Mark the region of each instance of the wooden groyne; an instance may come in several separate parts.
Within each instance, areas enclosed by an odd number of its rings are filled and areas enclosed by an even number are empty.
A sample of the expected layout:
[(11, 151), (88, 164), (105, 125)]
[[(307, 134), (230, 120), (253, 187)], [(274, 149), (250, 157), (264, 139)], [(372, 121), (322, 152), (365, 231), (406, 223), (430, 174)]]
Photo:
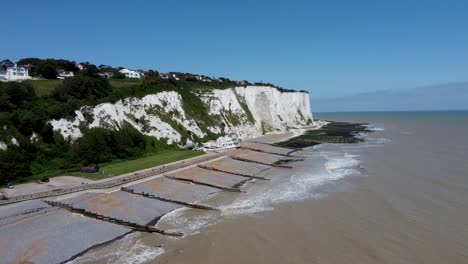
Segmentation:
[(186, 178), (181, 178), (168, 175), (165, 175), (165, 177), (169, 179), (183, 181), (192, 183), (206, 186), (220, 189), (224, 191), (235, 192), (240, 192), (242, 191), (238, 188), (230, 188), (217, 185), (198, 181)]
[(156, 199), (161, 201), (173, 203), (197, 209), (210, 210), (218, 210), (220, 209), (211, 206), (200, 204), (192, 203), (181, 201), (170, 199), (165, 198), (148, 193), (142, 192), (135, 192), (133, 189), (125, 187), (121, 187), (121, 190), (132, 194), (139, 195), (140, 195), (147, 198)]
[(302, 156), (293, 155), (291, 154), (301, 149), (293, 149), (286, 147), (277, 146), (270, 144), (266, 143), (250, 142), (246, 142), (241, 144), (241, 149), (265, 153), (266, 154), (271, 154), (285, 157), (302, 158), (306, 158)]
[(54, 207), (59, 207), (67, 210), (71, 212), (83, 215), (92, 218), (99, 220), (116, 224), (128, 227), (135, 230), (142, 232), (157, 233), (164, 235), (170, 236), (179, 237), (183, 236), (185, 234), (178, 232), (170, 232), (156, 228), (157, 227), (147, 225), (143, 225), (136, 223), (123, 220), (102, 215), (98, 214), (82, 209), (73, 207), (73, 206), (68, 204), (56, 201), (50, 201), (44, 200), (44, 202)]
[(277, 155), (290, 158), (307, 158), (303, 156), (300, 156), (296, 155), (292, 156), (292, 153), (299, 151), (299, 148), (298, 150), (294, 150), (290, 152), (288, 153), (290, 154), (282, 154), (280, 153), (267, 151), (255, 148), (250, 147), (246, 147), (242, 146), (241, 149), (244, 149), (259, 152), (267, 154), (270, 154)]
[(224, 173), (227, 173), (240, 176), (246, 177), (254, 179), (264, 180), (269, 181), (270, 179), (263, 177), (259, 176), (247, 175), (248, 174), (235, 173), (219, 169), (212, 167), (207, 166), (205, 165), (201, 165), (201, 164), (197, 166), (203, 169), (210, 170), (211, 170)]
[(284, 154), (273, 152), (271, 152), (255, 148), (243, 146), (241, 146), (241, 149), (245, 149), (255, 151), (264, 153), (269, 154), (279, 155), (282, 156), (286, 157), (290, 157), (289, 154)]
[(38, 208), (22, 214), (14, 215), (0, 219), (0, 227), (9, 224), (13, 223), (36, 216), (43, 215), (44, 215), (55, 210), (57, 210), (57, 208), (51, 207), (45, 207), (43, 208)]
[[(250, 143), (254, 144), (263, 145), (271, 147), (286, 149), (291, 150), (286, 154), (277, 153), (269, 152), (264, 152), (266, 153), (280, 155), (286, 156), (290, 156), (293, 153), (302, 150), (302, 148), (298, 148), (290, 147), (279, 146), (269, 143), (258, 141), (250, 140), (245, 143)], [(244, 145), (240, 147), (243, 148), (253, 150), (257, 150), (256, 148), (252, 148)]]
[(255, 163), (259, 164), (264, 165), (275, 167), (283, 168), (287, 168), (291, 169), (293, 167), (288, 165), (274, 164), (276, 163), (270, 164), (258, 161), (251, 160), (243, 158), (232, 156), (231, 157), (231, 158), (237, 160), (242, 161)]

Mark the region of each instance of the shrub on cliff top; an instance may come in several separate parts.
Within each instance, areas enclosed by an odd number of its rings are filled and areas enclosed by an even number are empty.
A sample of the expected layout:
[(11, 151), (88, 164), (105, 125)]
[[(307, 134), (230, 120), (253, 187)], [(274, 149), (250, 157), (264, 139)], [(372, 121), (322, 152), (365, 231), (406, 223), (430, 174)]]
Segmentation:
[(25, 102), (33, 100), (36, 97), (35, 92), (32, 86), (28, 84), (13, 82), (8, 82), (6, 83), (0, 82), (0, 111), (11, 111), (16, 109), (22, 106)]
[(53, 97), (58, 100), (62, 102), (72, 98), (89, 101), (93, 101), (97, 99), (106, 97), (112, 92), (112, 88), (109, 83), (108, 80), (99, 76), (81, 74), (77, 75), (77, 76), (63, 80), (65, 81), (53, 91)]

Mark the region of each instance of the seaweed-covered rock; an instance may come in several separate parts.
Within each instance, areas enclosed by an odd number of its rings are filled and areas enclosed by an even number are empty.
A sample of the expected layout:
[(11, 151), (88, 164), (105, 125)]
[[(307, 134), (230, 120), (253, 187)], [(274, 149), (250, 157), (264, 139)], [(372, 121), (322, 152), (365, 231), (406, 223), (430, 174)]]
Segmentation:
[(335, 122), (331, 122), (319, 129), (314, 130), (310, 130), (299, 136), (291, 139), (284, 142), (277, 143), (276, 145), (284, 147), (302, 148), (316, 145), (324, 143), (358, 143), (363, 141), (357, 135), (362, 132), (372, 132), (366, 128), (367, 124), (359, 123)]

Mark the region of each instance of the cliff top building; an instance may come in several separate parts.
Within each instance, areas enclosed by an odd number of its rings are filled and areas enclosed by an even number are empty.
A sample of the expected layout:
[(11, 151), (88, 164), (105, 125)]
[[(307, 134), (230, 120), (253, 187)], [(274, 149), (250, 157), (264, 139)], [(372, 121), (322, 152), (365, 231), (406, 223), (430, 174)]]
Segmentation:
[(18, 66), (18, 65), (8, 60), (3, 60), (5, 61), (0, 62), (0, 80), (5, 81), (19, 81), (23, 80), (30, 79), (29, 72), (28, 68), (22, 66)]

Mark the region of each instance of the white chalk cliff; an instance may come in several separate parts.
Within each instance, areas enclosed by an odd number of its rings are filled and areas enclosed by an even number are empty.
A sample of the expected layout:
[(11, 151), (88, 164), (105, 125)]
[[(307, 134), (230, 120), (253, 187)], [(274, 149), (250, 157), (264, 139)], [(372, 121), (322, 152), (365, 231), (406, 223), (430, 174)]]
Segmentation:
[(246, 86), (219, 90), (215, 89), (208, 92), (197, 94), (206, 106), (210, 122), (203, 120), (195, 120), (186, 114), (181, 96), (176, 92), (170, 91), (147, 95), (141, 98), (128, 98), (112, 103), (105, 103), (92, 107), (84, 107), (77, 111), (75, 118), (69, 119), (50, 120), (54, 130), (59, 132), (66, 138), (76, 139), (82, 136), (82, 129), (86, 128), (101, 127), (116, 129), (125, 122), (130, 124), (144, 134), (166, 140), (170, 143), (185, 144), (186, 140), (196, 141), (197, 138), (203, 140), (208, 134), (215, 135), (233, 132), (238, 134), (243, 138), (259, 136), (266, 132), (275, 131), (285, 131), (291, 128), (297, 128), (313, 124), (313, 119), (310, 111), (309, 94), (304, 92), (285, 92), (269, 86)]

